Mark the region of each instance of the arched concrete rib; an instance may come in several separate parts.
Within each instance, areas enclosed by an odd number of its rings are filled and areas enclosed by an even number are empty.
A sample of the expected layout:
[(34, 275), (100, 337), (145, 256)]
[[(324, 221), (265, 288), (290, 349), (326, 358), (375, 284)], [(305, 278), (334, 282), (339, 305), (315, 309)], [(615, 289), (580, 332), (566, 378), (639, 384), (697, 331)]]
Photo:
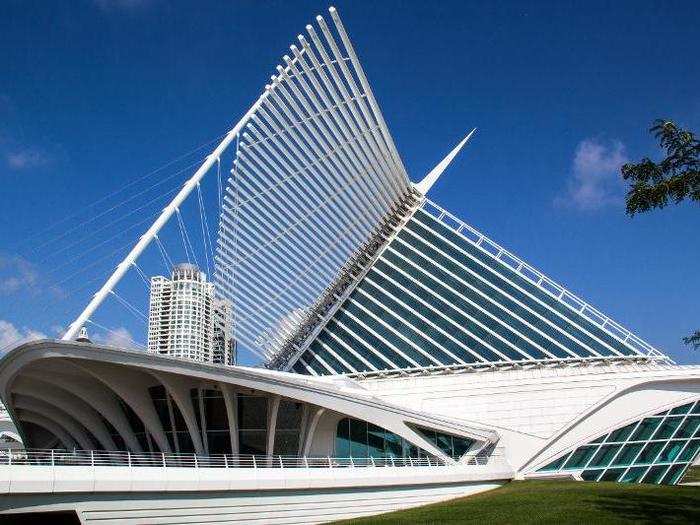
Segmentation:
[(35, 398), (26, 396), (17, 393), (14, 397), (14, 403), (16, 407), (22, 410), (28, 410), (44, 417), (52, 421), (59, 426), (64, 429), (83, 450), (90, 450), (94, 448), (91, 440), (81, 425), (77, 422), (69, 415), (61, 410), (56, 408), (52, 405)]
[(63, 445), (65, 449), (71, 449), (76, 447), (76, 441), (62, 427), (51, 420), (42, 415), (29, 410), (20, 410), (20, 421), (22, 421), (34, 424), (43, 428), (55, 436)]
[(49, 383), (27, 377), (20, 377), (13, 385), (13, 392), (29, 397), (36, 398), (65, 412), (93, 434), (105, 450), (116, 450), (117, 448), (107, 429), (96, 411), (88, 404), (78, 397)]
[[(65, 391), (73, 393), (88, 404), (111, 424), (123, 439), (126, 446), (131, 452), (144, 452), (113, 392), (108, 390), (97, 380), (78, 367), (66, 360), (52, 360), (62, 365), (63, 371), (57, 366), (52, 366), (53, 369), (32, 367), (27, 373), (27, 377), (36, 378), (51, 384)], [(65, 370), (69, 370), (73, 373), (68, 374)]]
[(170, 374), (155, 372), (149, 372), (153, 377), (162, 384), (173, 399), (177, 405), (184, 419), (194, 446), (196, 454), (205, 454), (205, 448), (202, 441), (202, 434), (195, 416), (190, 391), (191, 388), (196, 388), (198, 384), (190, 379)]
[(70, 361), (89, 371), (118, 393), (130, 397), (136, 392), (141, 392), (138, 402), (131, 400), (132, 406), (140, 404), (149, 406), (153, 416), (146, 426), (155, 426), (163, 436), (162, 429), (146, 389), (156, 382), (150, 372), (166, 373), (198, 381), (229, 384), (233, 389), (250, 389), (270, 395), (277, 395), (373, 423), (406, 439), (430, 453), (447, 461), (452, 461), (443, 452), (413, 431), (410, 427), (420, 426), (486, 443), (496, 443), (500, 436), (495, 430), (471, 421), (459, 420), (398, 405), (377, 397), (353, 380), (341, 377), (317, 378), (282, 372), (237, 366), (225, 367), (127, 350), (69, 342), (39, 341), (21, 345), (0, 361), (0, 392), (6, 391), (8, 380), (14, 374), (21, 374), (24, 367), (31, 368), (32, 363), (59, 357)]
[(121, 367), (93, 361), (82, 360), (74, 361), (76, 365), (102, 382), (124, 400), (141, 420), (145, 428), (155, 440), (162, 452), (171, 452), (170, 446), (147, 389), (154, 384), (154, 378), (148, 374), (132, 369), (126, 370)]

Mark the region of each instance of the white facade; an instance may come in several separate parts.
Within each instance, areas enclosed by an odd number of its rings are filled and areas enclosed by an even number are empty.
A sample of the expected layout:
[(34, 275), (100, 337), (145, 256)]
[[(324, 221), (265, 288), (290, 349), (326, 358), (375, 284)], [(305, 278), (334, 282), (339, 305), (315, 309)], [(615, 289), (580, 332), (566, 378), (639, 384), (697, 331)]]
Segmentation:
[(230, 307), (226, 301), (215, 298), (214, 284), (207, 281), (206, 275), (195, 266), (190, 264), (180, 264), (175, 266), (171, 279), (161, 276), (151, 277), (151, 286), (148, 331), (148, 351), (160, 354), (206, 362), (229, 364), (233, 362), (234, 345), (231, 336), (231, 318)]
[[(547, 477), (675, 485), (700, 452), (700, 368), (676, 366), (667, 356), (571, 292), (429, 200), (424, 195), (466, 139), (419, 184), (411, 183), (337, 12), (331, 8), (335, 34), (319, 16), (319, 33), (310, 25), (277, 72), (265, 92), (191, 178), (72, 325), (62, 341), (45, 340), (20, 344), (0, 361), (0, 393), (27, 451), (0, 456), (0, 513), (74, 509), (83, 523), (194, 522), (204, 513), (220, 523), (313, 523), (388, 511), (489, 489), (512, 479)], [(147, 354), (70, 340), (235, 138), (237, 154), (222, 207), (216, 257), (216, 283), (227, 302), (218, 301), (213, 284), (192, 264), (177, 265), (171, 278), (152, 277)], [(233, 323), (244, 344), (265, 359), (265, 369), (229, 365), (236, 350), (230, 336)]]

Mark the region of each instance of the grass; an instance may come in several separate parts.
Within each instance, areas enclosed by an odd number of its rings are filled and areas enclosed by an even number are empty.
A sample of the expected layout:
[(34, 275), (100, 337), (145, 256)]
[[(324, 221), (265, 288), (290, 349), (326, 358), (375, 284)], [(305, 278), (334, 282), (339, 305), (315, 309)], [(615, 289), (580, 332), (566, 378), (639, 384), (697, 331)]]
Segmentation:
[(338, 522), (346, 525), (435, 524), (545, 524), (679, 524), (700, 523), (700, 487), (643, 485), (606, 482), (597, 483), (558, 480), (554, 481), (515, 481), (494, 490), (475, 495), (417, 508), (371, 517)]

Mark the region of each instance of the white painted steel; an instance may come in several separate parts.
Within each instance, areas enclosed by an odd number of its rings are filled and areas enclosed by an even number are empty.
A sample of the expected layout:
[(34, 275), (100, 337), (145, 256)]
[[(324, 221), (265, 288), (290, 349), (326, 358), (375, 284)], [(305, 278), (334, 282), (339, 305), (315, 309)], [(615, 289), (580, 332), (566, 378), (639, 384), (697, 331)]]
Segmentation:
[(435, 183), (460, 151), (476, 131), (475, 127), (455, 148), (422, 179), (419, 183), (415, 184), (416, 189), (425, 196)]
[(234, 305), (237, 336), (242, 344), (271, 359), (298, 333), (299, 327), (314, 320), (312, 311), (327, 290), (342, 278), (349, 264), (377, 234), (384, 220), (397, 210), (412, 188), (365, 76), (335, 10), (331, 10), (335, 34), (319, 16), (320, 33), (307, 25), (308, 38), (299, 35), (299, 47), (291, 45), (291, 57), (286, 54), (266, 90), (268, 96), (242, 132), (238, 152), (226, 190), (216, 257), (217, 269), (216, 281), (222, 295)]
[(150, 228), (146, 231), (104, 284), (96, 293), (90, 302), (81, 313), (71, 324), (61, 339), (66, 340), (72, 340), (81, 328), (136, 261), (141, 254), (188, 196), (232, 142), (239, 132), (257, 110), (268, 95), (264, 93), (260, 97), (232, 129), (226, 135), (222, 141), (207, 158), (163, 211)]

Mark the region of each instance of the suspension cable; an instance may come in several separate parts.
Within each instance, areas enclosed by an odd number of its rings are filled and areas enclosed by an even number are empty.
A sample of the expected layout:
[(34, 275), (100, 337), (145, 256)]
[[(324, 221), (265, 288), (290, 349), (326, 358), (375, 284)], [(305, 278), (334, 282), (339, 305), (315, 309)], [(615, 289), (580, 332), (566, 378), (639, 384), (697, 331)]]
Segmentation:
[(142, 312), (114, 291), (112, 289), (109, 293), (113, 296), (129, 311), (133, 314), (140, 320), (146, 324), (148, 321), (148, 317)]

